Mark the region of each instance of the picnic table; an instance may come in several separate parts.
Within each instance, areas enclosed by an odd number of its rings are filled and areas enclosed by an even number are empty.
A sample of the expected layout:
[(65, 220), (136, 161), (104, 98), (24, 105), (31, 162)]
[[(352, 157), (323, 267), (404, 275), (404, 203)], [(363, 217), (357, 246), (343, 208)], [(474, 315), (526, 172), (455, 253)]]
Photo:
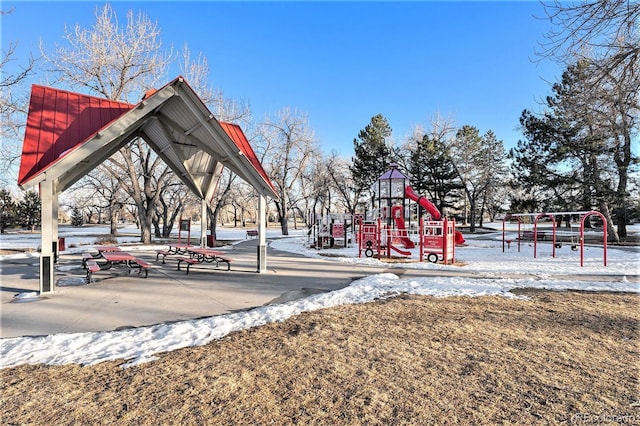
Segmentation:
[(213, 249), (207, 248), (190, 247), (187, 250), (189, 257), (180, 257), (178, 260), (177, 270), (181, 270), (181, 263), (183, 262), (187, 264), (186, 270), (186, 274), (189, 274), (190, 266), (195, 264), (210, 263), (214, 263), (218, 268), (220, 263), (227, 263), (227, 270), (230, 270), (230, 264), (234, 261), (230, 258), (224, 255), (224, 253)]
[(86, 270), (87, 266), (87, 262), (91, 262), (103, 258), (102, 254), (109, 252), (117, 252), (122, 250), (119, 247), (111, 245), (107, 246), (96, 246), (95, 249), (97, 252), (97, 254), (88, 251), (83, 253), (82, 265)]
[(174, 254), (188, 254), (189, 250), (196, 247), (197, 246), (193, 246), (186, 244), (180, 243), (176, 243), (178, 244), (169, 244), (169, 253)]
[(165, 264), (165, 260), (166, 256), (176, 255), (189, 254), (188, 250), (197, 246), (191, 246), (187, 244), (178, 243), (176, 244), (169, 244), (167, 250), (156, 250), (156, 261), (158, 261), (160, 256), (162, 256), (162, 263)]
[(121, 251), (121, 249), (119, 247), (110, 245), (111, 246), (96, 246), (96, 251), (97, 249), (98, 253), (113, 252)]
[(143, 269), (145, 272), (145, 278), (148, 278), (148, 270), (151, 265), (135, 257), (129, 253), (119, 249), (115, 250), (106, 249), (106, 250), (99, 251), (100, 257), (107, 262), (99, 263), (95, 261), (84, 260), (84, 265), (87, 270), (87, 279), (91, 282), (92, 273), (104, 270), (108, 270), (117, 265), (126, 267), (130, 274), (132, 269), (138, 269), (139, 274)]
[(123, 251), (105, 251), (101, 252), (101, 256), (106, 260), (108, 265), (108, 269), (117, 264), (122, 264), (129, 265), (135, 261), (135, 257), (128, 253)]
[(190, 257), (198, 259), (201, 262), (214, 262), (218, 256), (222, 256), (224, 254), (218, 250), (207, 248), (193, 247), (188, 249), (188, 254), (189, 252)]

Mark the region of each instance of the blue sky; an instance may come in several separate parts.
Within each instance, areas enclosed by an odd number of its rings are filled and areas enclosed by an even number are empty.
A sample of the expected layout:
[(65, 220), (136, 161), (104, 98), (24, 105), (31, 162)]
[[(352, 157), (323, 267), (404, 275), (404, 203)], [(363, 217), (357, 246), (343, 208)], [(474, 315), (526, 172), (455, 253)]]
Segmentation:
[[(562, 70), (549, 61), (534, 62), (536, 45), (550, 28), (538, 1), (446, 2), (415, 1), (411, 2), (265, 2), (212, 2), (135, 2), (117, 1), (111, 3), (123, 23), (127, 10), (140, 11), (159, 24), (164, 44), (181, 48), (186, 42), (194, 55), (202, 51), (209, 61), (212, 83), (229, 97), (248, 102), (257, 121), (287, 106), (305, 112), (324, 152), (336, 151), (349, 158), (353, 153), (353, 140), (376, 113), (388, 118), (396, 143), (402, 143), (416, 125), (427, 126), (436, 113), (452, 119), (457, 126), (473, 125), (483, 133), (490, 129), (509, 147), (514, 146), (520, 136), (518, 120), (523, 109), (539, 110), (539, 101), (550, 93), (549, 83), (560, 78)], [(17, 61), (25, 60), (29, 52), (38, 53), (38, 42), (41, 38), (49, 49), (61, 41), (65, 26), (89, 26), (94, 22), (95, 8), (105, 2), (18, 2), (2, 1), (3, 11), (15, 8), (12, 14), (2, 17), (2, 47), (5, 51), (9, 42), (19, 42)]]

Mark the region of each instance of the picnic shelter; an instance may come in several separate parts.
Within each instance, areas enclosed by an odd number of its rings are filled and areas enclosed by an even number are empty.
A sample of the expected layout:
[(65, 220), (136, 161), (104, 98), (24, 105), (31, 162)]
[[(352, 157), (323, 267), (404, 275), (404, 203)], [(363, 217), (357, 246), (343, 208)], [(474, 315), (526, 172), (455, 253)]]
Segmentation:
[[(254, 188), (258, 194), (258, 225), (257, 272), (266, 272), (266, 198), (279, 199), (275, 189), (242, 130), (238, 125), (217, 120), (183, 77), (177, 77), (160, 89), (148, 91), (139, 103), (131, 104), (33, 84), (31, 94), (18, 180), (18, 184), (23, 190), (39, 186), (41, 210), (40, 294), (54, 292), (54, 264), (58, 249), (58, 195), (67, 189), (135, 138), (141, 138), (164, 161), (190, 190), (201, 199), (201, 218), (207, 218), (207, 208), (215, 197), (222, 171), (226, 167)], [(206, 247), (207, 220), (201, 220), (201, 246)]]

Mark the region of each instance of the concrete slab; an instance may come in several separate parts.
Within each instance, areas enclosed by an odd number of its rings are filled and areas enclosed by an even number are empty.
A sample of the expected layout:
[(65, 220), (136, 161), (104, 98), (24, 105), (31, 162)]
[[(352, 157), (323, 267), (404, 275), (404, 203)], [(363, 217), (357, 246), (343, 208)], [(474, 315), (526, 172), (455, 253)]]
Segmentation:
[(154, 250), (135, 251), (133, 255), (154, 264), (146, 279), (133, 272), (130, 276), (125, 268), (94, 273), (94, 283), (84, 284), (85, 271), (81, 267), (81, 254), (63, 254), (57, 267), (56, 280), (58, 284), (54, 293), (31, 302), (16, 302), (14, 296), (18, 293), (38, 291), (39, 258), (0, 261), (0, 338), (74, 332), (105, 331), (222, 314), (303, 297), (313, 293), (335, 290), (348, 285), (354, 280), (381, 270), (309, 258), (268, 248), (268, 272), (258, 274), (255, 270), (257, 241), (249, 240), (233, 247), (228, 253), (234, 261), (229, 272), (224, 265), (217, 269), (212, 265), (195, 265), (189, 274), (176, 270), (177, 260), (168, 256), (165, 264), (155, 261), (156, 254)]

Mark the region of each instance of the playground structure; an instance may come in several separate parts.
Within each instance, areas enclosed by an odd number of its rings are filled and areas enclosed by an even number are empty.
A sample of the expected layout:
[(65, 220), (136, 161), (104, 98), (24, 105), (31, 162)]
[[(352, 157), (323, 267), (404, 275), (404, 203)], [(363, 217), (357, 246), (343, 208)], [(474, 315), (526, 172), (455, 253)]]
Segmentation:
[[(406, 229), (393, 228), (384, 224), (381, 217), (374, 222), (356, 223), (358, 230), (359, 258), (364, 251), (365, 257), (390, 258), (394, 252), (406, 257), (411, 256), (411, 252), (397, 246), (401, 244), (403, 248), (415, 248), (415, 243), (409, 237)], [(419, 261), (422, 262), (426, 260), (432, 263), (437, 263), (440, 259), (445, 264), (454, 263), (455, 257), (455, 221), (445, 219), (441, 221), (425, 220), (421, 218), (419, 222)]]
[(417, 238), (419, 246), (419, 262), (426, 260), (434, 263), (441, 260), (446, 264), (455, 262), (455, 245), (464, 243), (464, 238), (461, 233), (455, 230), (455, 220), (443, 219), (441, 213), (433, 203), (425, 197), (417, 194), (408, 183), (409, 178), (400, 172), (393, 163), (391, 169), (380, 176), (374, 189), (379, 208), (372, 211), (372, 216), (378, 216), (366, 221), (363, 215), (356, 216), (353, 222), (358, 229), (357, 234), (358, 238), (359, 258), (364, 253), (366, 257), (391, 258), (393, 252), (405, 257), (411, 256), (412, 252), (406, 249), (414, 249), (416, 245), (409, 232), (415, 226), (410, 223), (407, 229), (406, 219), (411, 219), (411, 208), (405, 204), (407, 200), (413, 201), (419, 206), (425, 209), (428, 214), (428, 221), (419, 216), (417, 231)]
[(350, 232), (353, 228), (353, 219), (352, 215), (345, 213), (329, 213), (326, 215), (318, 215), (311, 213), (307, 222), (311, 224), (308, 236), (312, 242), (310, 246), (317, 249), (330, 248), (347, 248), (351, 242), (351, 234)]
[[(567, 235), (566, 231), (558, 231), (559, 226), (563, 220), (570, 229), (569, 235), (572, 251), (580, 250), (580, 267), (584, 266), (585, 221), (592, 216), (597, 216), (602, 220), (603, 226), (603, 264), (607, 267), (607, 223), (603, 214), (597, 211), (580, 211), (576, 212), (554, 212), (532, 213), (514, 214), (510, 213), (505, 216), (502, 221), (502, 251), (505, 252), (505, 242), (508, 249), (513, 241), (506, 237), (506, 221), (517, 220), (517, 247), (519, 253), (521, 248), (521, 242), (528, 240), (533, 242), (533, 257), (537, 258), (537, 249), (538, 241), (546, 241), (548, 228), (539, 226), (540, 219), (547, 218), (551, 221), (551, 237), (552, 257), (556, 258), (556, 249), (562, 248), (562, 241), (557, 240), (559, 235)], [(522, 230), (523, 223), (522, 218), (532, 218), (533, 225), (532, 230)], [(574, 232), (571, 223), (571, 218), (575, 216), (579, 216), (579, 233)], [(560, 215), (560, 222), (555, 220)]]
[[(465, 243), (462, 233), (456, 230), (455, 220), (444, 217), (435, 205), (427, 198), (416, 193), (407, 182), (409, 178), (403, 174), (392, 164), (391, 169), (380, 176), (372, 189), (375, 195), (369, 214), (330, 214), (314, 221), (313, 232), (314, 248), (340, 247), (336, 241), (341, 241), (344, 248), (351, 242), (348, 229), (356, 237), (358, 246), (358, 257), (392, 258), (394, 254), (409, 258), (418, 241), (418, 259), (421, 263), (426, 260), (433, 263), (441, 261), (445, 264), (454, 263), (456, 246)], [(572, 251), (580, 251), (580, 266), (584, 266), (585, 222), (592, 216), (598, 217), (602, 222), (603, 264), (607, 267), (607, 227), (606, 218), (599, 211), (580, 211), (576, 212), (556, 212), (507, 214), (502, 221), (502, 249), (510, 248), (512, 242), (516, 241), (519, 253), (522, 241), (532, 241), (534, 258), (536, 258), (538, 241), (551, 241), (552, 257), (556, 258), (556, 250), (568, 242)], [(428, 213), (424, 219), (418, 210), (418, 226), (411, 222), (412, 213), (411, 205), (407, 206), (407, 200), (424, 209)], [(513, 220), (517, 222), (517, 235), (515, 239), (507, 237), (506, 223)], [(578, 217), (579, 227), (572, 225), (572, 219)], [(550, 226), (538, 225), (543, 220), (551, 222)], [(557, 230), (564, 220), (566, 230)]]

